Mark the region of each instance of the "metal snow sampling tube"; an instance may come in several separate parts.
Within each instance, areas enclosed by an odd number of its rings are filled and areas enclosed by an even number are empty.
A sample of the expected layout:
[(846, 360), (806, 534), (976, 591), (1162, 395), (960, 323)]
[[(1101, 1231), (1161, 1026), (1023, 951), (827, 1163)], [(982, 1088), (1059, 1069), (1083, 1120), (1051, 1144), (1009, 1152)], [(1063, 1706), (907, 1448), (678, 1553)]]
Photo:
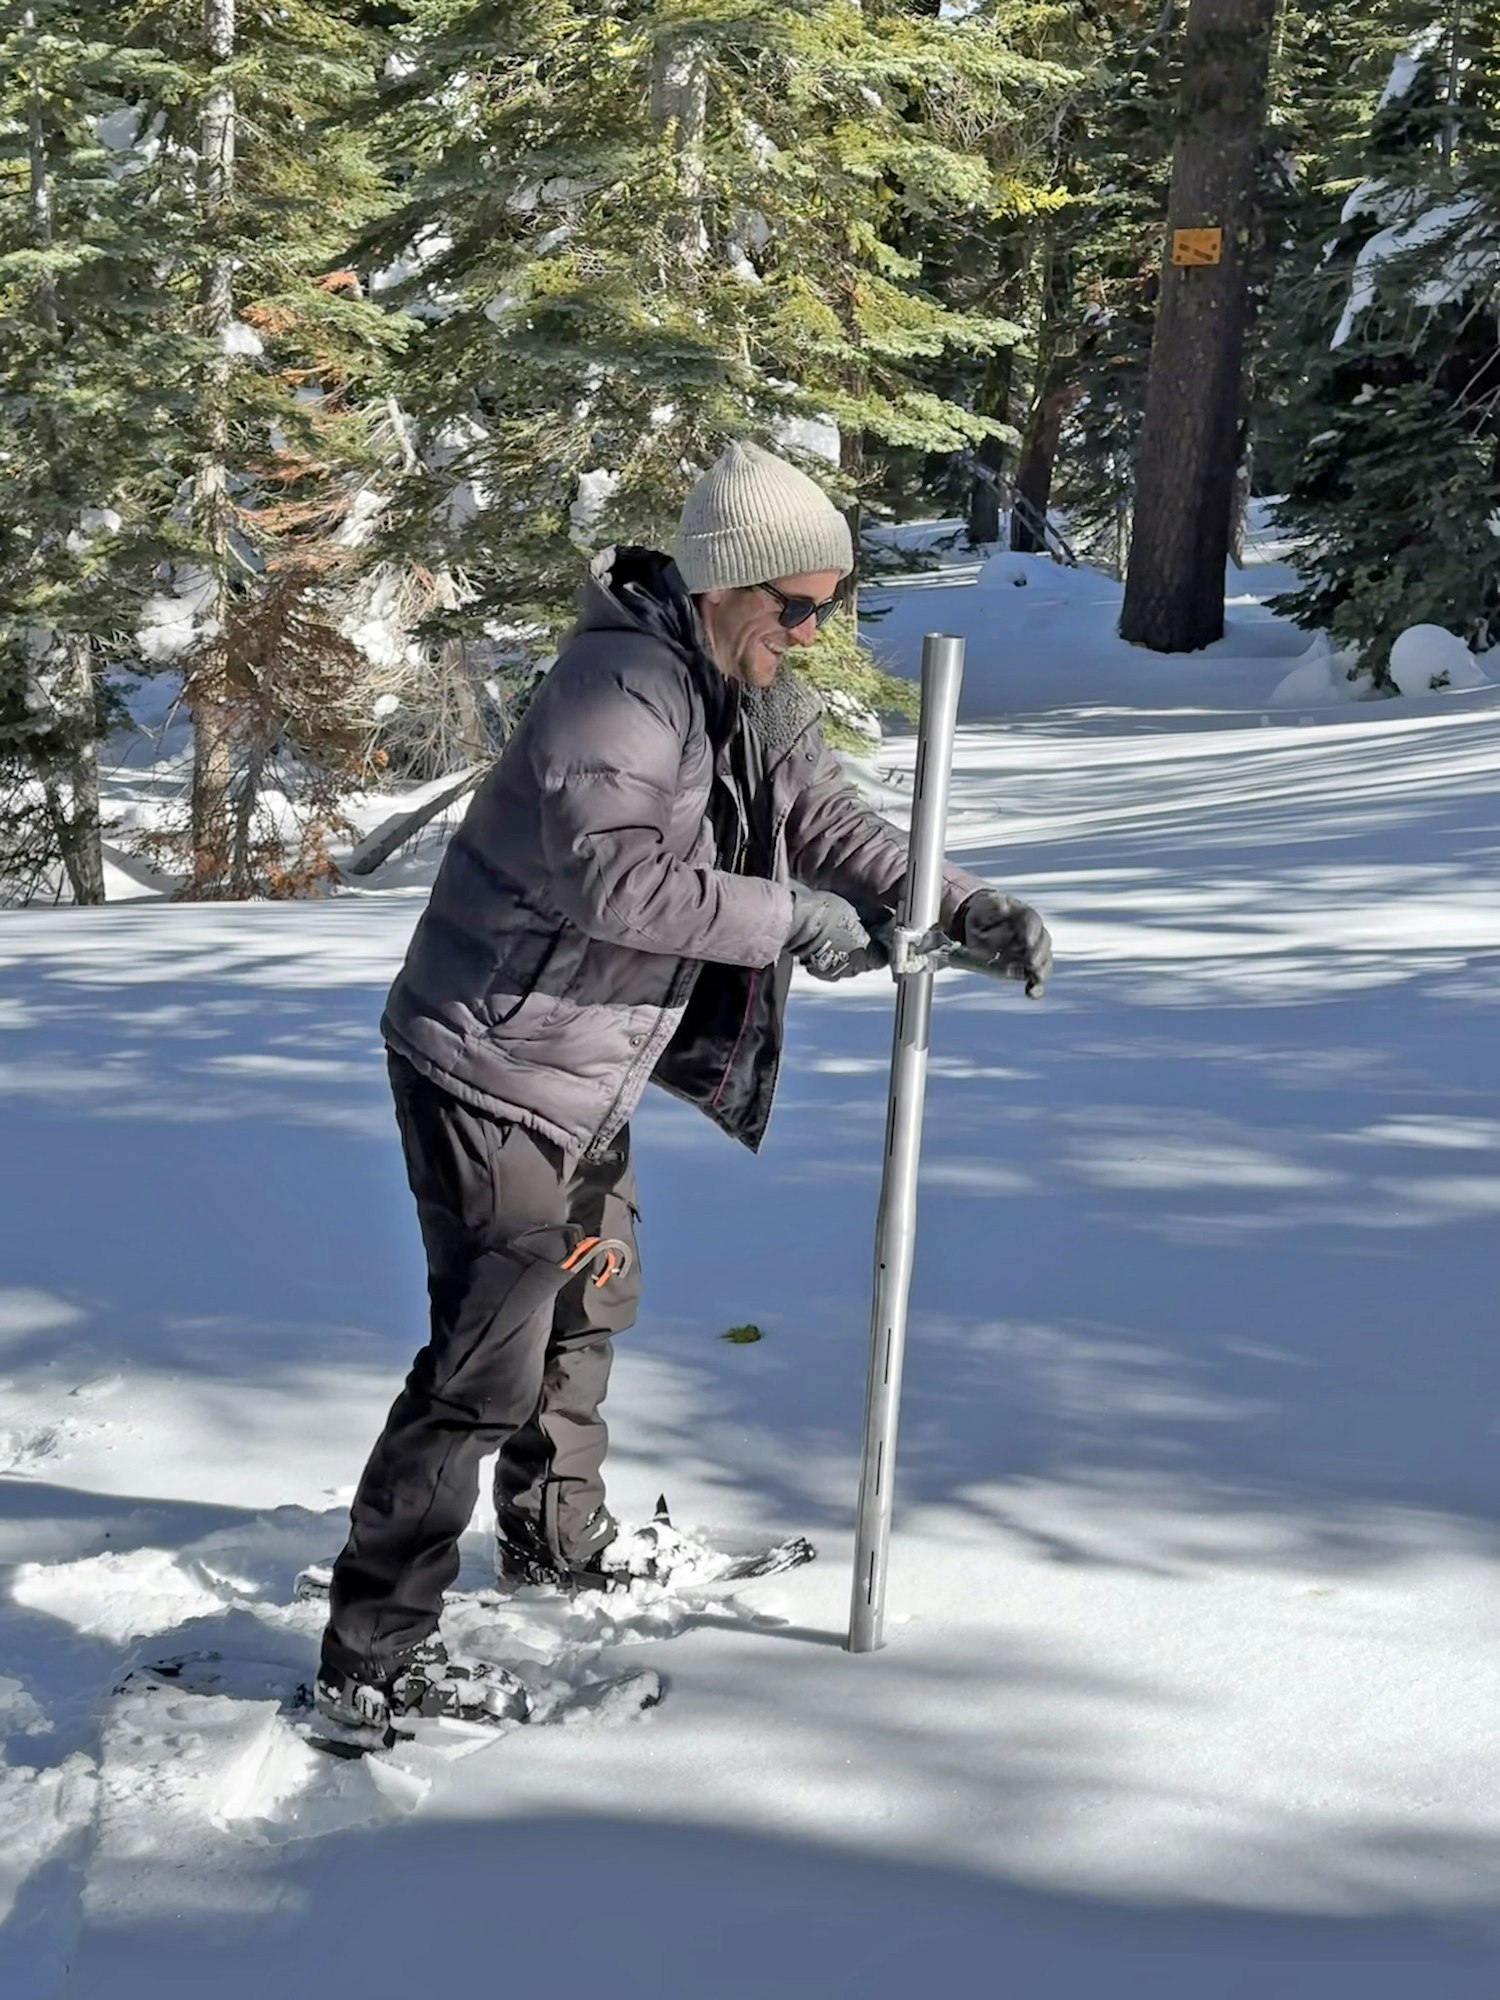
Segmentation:
[(848, 1650), (863, 1654), (881, 1648), (895, 1455), (908, 1303), (915, 1244), (917, 1190), (930, 1038), (934, 968), (951, 955), (937, 948), (950, 778), (965, 649), (962, 639), (929, 634), (924, 644), (921, 709), (908, 868), (900, 917), (889, 938), (897, 995), (883, 1179), (877, 1223), (869, 1373)]

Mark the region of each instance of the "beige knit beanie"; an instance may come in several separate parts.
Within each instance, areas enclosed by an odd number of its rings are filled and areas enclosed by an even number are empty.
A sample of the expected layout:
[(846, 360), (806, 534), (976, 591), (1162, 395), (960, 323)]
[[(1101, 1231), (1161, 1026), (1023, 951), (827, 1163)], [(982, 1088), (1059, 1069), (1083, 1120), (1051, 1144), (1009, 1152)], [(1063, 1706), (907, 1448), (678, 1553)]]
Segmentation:
[(683, 510), (674, 554), (689, 594), (748, 586), (805, 573), (831, 571), (845, 577), (855, 566), (848, 522), (813, 481), (794, 466), (753, 444), (733, 443), (693, 487)]

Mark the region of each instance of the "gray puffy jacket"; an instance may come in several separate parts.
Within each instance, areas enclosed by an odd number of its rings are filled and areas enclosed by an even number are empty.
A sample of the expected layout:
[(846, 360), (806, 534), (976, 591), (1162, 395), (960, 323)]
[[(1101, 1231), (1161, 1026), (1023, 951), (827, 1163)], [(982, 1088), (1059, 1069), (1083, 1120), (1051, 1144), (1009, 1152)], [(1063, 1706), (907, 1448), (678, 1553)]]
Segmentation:
[[(537, 1131), (572, 1152), (601, 1153), (614, 1141), (652, 1079), (699, 1107), (754, 1150), (764, 1136), (776, 1080), (790, 962), (782, 952), (793, 921), (789, 881), (836, 892), (869, 913), (895, 910), (906, 866), (905, 840), (862, 803), (822, 740), (817, 701), (786, 672), (763, 694), (739, 689), (708, 658), (696, 612), (672, 563), (645, 550), (615, 550), (596, 561), (579, 623), (450, 844), (381, 1021), (386, 1043), (454, 1097)], [(945, 919), (982, 883), (950, 869), (944, 896)]]

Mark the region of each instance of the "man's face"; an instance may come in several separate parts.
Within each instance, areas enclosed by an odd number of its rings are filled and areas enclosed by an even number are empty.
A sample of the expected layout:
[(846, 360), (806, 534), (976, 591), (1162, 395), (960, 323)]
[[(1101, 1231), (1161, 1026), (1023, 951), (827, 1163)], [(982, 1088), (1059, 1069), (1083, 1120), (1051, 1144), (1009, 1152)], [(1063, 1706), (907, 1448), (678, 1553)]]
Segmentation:
[[(712, 658), (725, 676), (749, 686), (763, 688), (770, 686), (789, 647), (810, 645), (817, 627), (811, 615), (790, 631), (781, 622), (781, 603), (766, 589), (755, 586), (741, 589), (707, 591), (700, 600), (700, 611)], [(842, 579), (838, 572), (803, 573), (771, 580), (773, 589), (785, 598), (804, 598), (822, 604), (834, 596)]]

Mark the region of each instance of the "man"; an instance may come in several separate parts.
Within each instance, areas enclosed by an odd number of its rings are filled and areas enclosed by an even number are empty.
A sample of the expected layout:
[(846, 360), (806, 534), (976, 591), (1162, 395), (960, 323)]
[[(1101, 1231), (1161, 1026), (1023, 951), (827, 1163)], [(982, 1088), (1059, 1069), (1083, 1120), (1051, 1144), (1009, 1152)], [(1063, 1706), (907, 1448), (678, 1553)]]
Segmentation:
[[(733, 444), (695, 486), (682, 516), (675, 561), (641, 549), (614, 549), (595, 562), (578, 625), (451, 843), (382, 1020), (399, 1125), (428, 1259), (432, 1330), (365, 1469), (334, 1576), (316, 1700), (329, 1718), (380, 1729), (430, 1651), (486, 1454), (497, 1451), (495, 1499), (501, 1577), (578, 1585), (607, 1580), (616, 1525), (604, 1504), (605, 1400), (613, 1335), (632, 1325), (639, 1294), (628, 1120), (651, 1080), (700, 1108), (726, 1132), (758, 1150), (771, 1114), (792, 965), (838, 980), (886, 962), (865, 925), (899, 905), (906, 843), (862, 803), (821, 739), (816, 702), (782, 664), (833, 612), (854, 560), (848, 525), (811, 479), (758, 447)], [(1051, 963), (1050, 940), (1036, 913), (949, 867), (942, 904), (947, 928), (1039, 993)]]

